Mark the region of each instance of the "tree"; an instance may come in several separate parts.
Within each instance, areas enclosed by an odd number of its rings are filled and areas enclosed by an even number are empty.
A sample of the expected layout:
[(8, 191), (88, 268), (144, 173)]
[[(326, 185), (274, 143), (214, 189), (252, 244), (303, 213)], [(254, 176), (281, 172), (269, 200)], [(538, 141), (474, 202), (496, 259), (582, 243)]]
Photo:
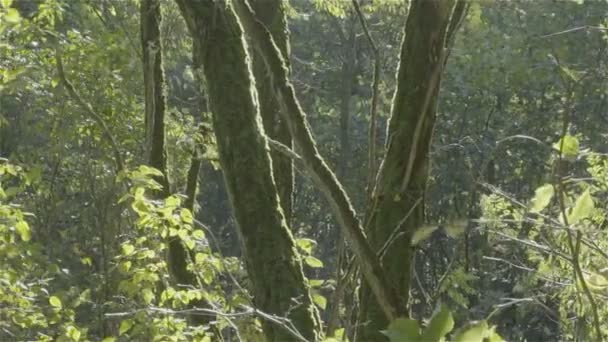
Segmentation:
[[(424, 224), (424, 197), (429, 171), (429, 152), (435, 120), (437, 101), (441, 77), (447, 58), (450, 43), (464, 13), (465, 2), (443, 1), (415, 1), (411, 3), (405, 28), (397, 77), (397, 86), (393, 100), (385, 157), (380, 169), (373, 195), (368, 232), (374, 248), (382, 253), (384, 267), (391, 282), (407, 299), (410, 289), (410, 278), (412, 254), (412, 239), (414, 232)], [(368, 298), (364, 287), (359, 321), (361, 325), (358, 336), (361, 340), (384, 340), (380, 332), (388, 323), (379, 306)]]
[[(213, 123), (218, 141), (220, 161), (245, 250), (245, 261), (252, 286), (253, 300), (257, 307), (268, 313), (289, 318), (299, 333), (306, 339), (318, 341), (320, 328), (318, 314), (310, 296), (308, 283), (304, 277), (301, 262), (282, 210), (273, 177), (267, 139), (262, 126), (257, 98), (242, 29), (230, 2), (194, 2), (178, 0), (178, 4), (194, 40), (200, 51), (202, 70), (206, 83)], [(265, 320), (263, 324), (266, 336), (270, 341), (292, 340), (294, 332)]]
[[(255, 49), (250, 49), (253, 57), (253, 69), (261, 114), (265, 131), (270, 138), (291, 147), (292, 141), (290, 133), (285, 122), (280, 115), (281, 108), (277, 97), (274, 93), (270, 74), (264, 63), (263, 58)], [(258, 18), (268, 28), (280, 50), (285, 56), (289, 56), (289, 37), (284, 7), (285, 3), (279, 0), (254, 0), (251, 4)], [(292, 216), (294, 179), (293, 161), (289, 157), (273, 150), (271, 153), (273, 174), (284, 214), (289, 225)]]

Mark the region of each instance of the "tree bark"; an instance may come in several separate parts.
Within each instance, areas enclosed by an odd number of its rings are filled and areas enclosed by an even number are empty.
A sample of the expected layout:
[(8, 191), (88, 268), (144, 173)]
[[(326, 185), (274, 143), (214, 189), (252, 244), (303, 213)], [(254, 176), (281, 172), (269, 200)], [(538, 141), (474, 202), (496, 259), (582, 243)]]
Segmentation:
[[(411, 264), (413, 253), (411, 238), (413, 234), (424, 222), (424, 199), (429, 169), (429, 153), (436, 113), (437, 99), (448, 46), (448, 30), (451, 20), (461, 20), (453, 17), (455, 0), (438, 1), (412, 0), (405, 28), (405, 36), (402, 43), (396, 90), (393, 101), (391, 117), (389, 125), (386, 156), (379, 170), (379, 175), (373, 194), (368, 231), (371, 242), (377, 251), (384, 247), (383, 266), (390, 281), (409, 300)], [(387, 341), (379, 330), (385, 329), (389, 323), (378, 304), (369, 298), (369, 290), (363, 285), (361, 293), (358, 339), (365, 341)], [(391, 241), (386, 241), (392, 236), (397, 236)], [(395, 235), (396, 230), (401, 234)]]
[(343, 57), (341, 69), (341, 74), (340, 103), (339, 107), (340, 135), (340, 153), (337, 171), (338, 177), (343, 180), (343, 184), (347, 182), (347, 171), (349, 168), (348, 164), (351, 157), (351, 150), (349, 133), (351, 116), (351, 101), (354, 85), (355, 87), (355, 72), (357, 60), (357, 48), (356, 33), (353, 16), (349, 16), (347, 29), (348, 35), (344, 37), (342, 42), (343, 48)]
[[(261, 114), (265, 131), (269, 137), (291, 148), (292, 144), (292, 139), (285, 122), (280, 117), (280, 106), (276, 95), (273, 90), (270, 74), (264, 63), (262, 56), (253, 48), (253, 67)], [(267, 27), (280, 50), (284, 56), (289, 56), (289, 35), (285, 13), (285, 3), (281, 0), (253, 0), (251, 4), (259, 20)], [(279, 194), (282, 208), (289, 226), (290, 226), (293, 209), (294, 171), (291, 159), (277, 152), (271, 152), (273, 173)]]
[(274, 42), (271, 35), (261, 22), (257, 20), (248, 4), (243, 0), (236, 0), (237, 7), (244, 25), (254, 41), (256, 47), (263, 57), (265, 62), (271, 73), (275, 90), (279, 96), (282, 109), (281, 113), (286, 121), (295, 143), (301, 152), (303, 161), (314, 182), (320, 185), (320, 189), (327, 199), (335, 215), (344, 236), (355, 254), (364, 276), (387, 318), (391, 320), (405, 314), (405, 304), (389, 282), (374, 251), (368, 242), (348, 196), (339, 181), (321, 156), (317, 148), (304, 113), (296, 97), (293, 87), (289, 81), (289, 71), (280, 51)]
[[(283, 214), (273, 177), (267, 138), (263, 130), (251, 69), (241, 26), (234, 12), (230, 1), (205, 1), (175, 0), (200, 51), (207, 92), (219, 149), (220, 160), (231, 202), (244, 246), (245, 262), (252, 286), (255, 307), (268, 313), (289, 318), (304, 339), (314, 341), (321, 339), (318, 314), (310, 296), (309, 287), (303, 273), (302, 264)], [(290, 341), (300, 339), (283, 327), (264, 320), (263, 328), (268, 341)]]
[(163, 173), (163, 177), (156, 179), (163, 187), (162, 196), (166, 197), (170, 192), (167, 174), (167, 157), (165, 143), (165, 123), (164, 123), (166, 103), (164, 91), (165, 84), (162, 57), (162, 49), (160, 37), (161, 11), (160, 0), (142, 0), (140, 9), (141, 13), (140, 33), (143, 52), (143, 66), (144, 86), (146, 138), (145, 143), (146, 159), (149, 165), (157, 169)]
[[(162, 19), (160, 0), (141, 0), (141, 18), (140, 29), (143, 57), (146, 139), (146, 157), (148, 165), (157, 169), (163, 173), (163, 177), (157, 177), (156, 181), (162, 185), (162, 189), (154, 195), (160, 198), (167, 198), (170, 194), (170, 186), (167, 169), (167, 157), (165, 139), (165, 118), (166, 100), (164, 92), (165, 88), (162, 47), (160, 35), (160, 27)], [(167, 264), (173, 280), (176, 284), (198, 287), (199, 283), (196, 275), (188, 269), (190, 257), (187, 250), (179, 238), (175, 237), (169, 240), (168, 247)], [(195, 324), (205, 324), (210, 322), (211, 317), (200, 315), (189, 315), (190, 321)], [(194, 179), (194, 189), (196, 189), (196, 175), (198, 175), (198, 164), (193, 163), (188, 176), (189, 186)], [(208, 307), (208, 303), (203, 300), (189, 303), (191, 307)], [(195, 190), (186, 201), (186, 207), (192, 210)]]

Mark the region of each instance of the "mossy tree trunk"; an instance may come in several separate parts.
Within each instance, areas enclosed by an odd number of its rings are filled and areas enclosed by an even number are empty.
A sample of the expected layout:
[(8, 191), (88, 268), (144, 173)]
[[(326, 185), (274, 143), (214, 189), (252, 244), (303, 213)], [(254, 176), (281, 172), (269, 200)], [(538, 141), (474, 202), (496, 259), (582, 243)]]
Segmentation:
[[(265, 131), (269, 137), (287, 146), (292, 147), (292, 139), (287, 126), (280, 116), (280, 105), (272, 86), (270, 74), (264, 63), (263, 57), (252, 48), (253, 67), (261, 114)], [(254, 0), (250, 2), (259, 20), (267, 27), (284, 56), (289, 56), (289, 35), (285, 12), (285, 2), (281, 0)], [(291, 221), (293, 206), (294, 172), (292, 159), (277, 152), (273, 151), (271, 154), (274, 177), (278, 190), (282, 209), (289, 224)]]
[[(413, 250), (411, 240), (413, 234), (424, 222), (424, 199), (429, 169), (429, 152), (436, 115), (437, 98), (448, 49), (448, 43), (463, 13), (457, 9), (453, 0), (430, 1), (424, 0), (412, 0), (402, 43), (397, 79), (397, 86), (393, 101), (388, 132), (386, 156), (379, 170), (379, 175), (373, 194), (368, 233), (371, 242), (376, 250), (385, 249), (382, 260), (383, 268), (391, 281), (405, 297), (409, 297), (411, 265)], [(386, 337), (380, 333), (389, 323), (378, 304), (369, 295), (369, 290), (362, 288), (358, 339), (364, 341), (386, 341)]]
[[(309, 292), (309, 287), (303, 273), (302, 264), (284, 216), (273, 177), (268, 144), (258, 106), (249, 57), (247, 52), (242, 29), (230, 1), (204, 1), (176, 0), (201, 56), (203, 73), (219, 149), (220, 161), (228, 191), (243, 243), (246, 267), (252, 284), (252, 291), (256, 307), (268, 313), (289, 318), (295, 327), (305, 339), (313, 341), (319, 340), (319, 318)], [(296, 341), (295, 335), (284, 327), (264, 320), (263, 329), (269, 341)]]

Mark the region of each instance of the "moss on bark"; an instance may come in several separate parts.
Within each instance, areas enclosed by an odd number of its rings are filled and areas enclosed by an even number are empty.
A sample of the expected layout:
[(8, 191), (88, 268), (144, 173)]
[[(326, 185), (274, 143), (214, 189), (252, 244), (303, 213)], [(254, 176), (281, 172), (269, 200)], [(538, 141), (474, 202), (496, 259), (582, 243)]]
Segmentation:
[[(281, 108), (272, 84), (272, 79), (268, 70), (264, 63), (263, 57), (252, 48), (253, 62), (253, 68), (259, 100), (260, 110), (265, 131), (269, 137), (287, 146), (292, 147), (292, 139), (285, 122), (281, 119), (280, 112)], [(284, 56), (289, 56), (289, 35), (285, 13), (285, 3), (281, 0), (253, 0), (251, 4), (259, 20), (267, 27)], [(282, 208), (289, 224), (291, 220), (293, 203), (294, 175), (293, 163), (291, 159), (277, 152), (272, 151), (271, 155), (274, 178), (277, 186)]]
[[(204, 1), (176, 0), (200, 51), (207, 92), (219, 149), (220, 161), (228, 191), (243, 243), (246, 267), (252, 284), (252, 291), (256, 307), (268, 313), (289, 318), (302, 336), (314, 342), (319, 339), (319, 317), (309, 293), (309, 287), (302, 270), (302, 264), (281, 208), (276, 186), (273, 179), (270, 155), (266, 136), (263, 129), (251, 68), (242, 29), (229, 1)], [(264, 320), (263, 328), (268, 341), (287, 341), (296, 340), (295, 336), (283, 327)]]

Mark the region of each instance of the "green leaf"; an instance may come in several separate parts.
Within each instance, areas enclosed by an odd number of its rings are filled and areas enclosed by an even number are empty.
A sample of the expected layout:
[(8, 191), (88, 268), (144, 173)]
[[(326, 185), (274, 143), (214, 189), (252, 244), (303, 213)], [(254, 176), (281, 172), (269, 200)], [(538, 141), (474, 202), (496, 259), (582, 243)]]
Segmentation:
[(586, 190), (576, 201), (574, 206), (570, 212), (568, 216), (568, 224), (575, 224), (579, 222), (583, 219), (587, 218), (593, 213), (594, 207), (594, 203), (589, 191), (590, 190)]
[(37, 183), (41, 178), (41, 174), (42, 172), (41, 168), (37, 167), (34, 167), (30, 169), (26, 175), (27, 183), (28, 185)]
[(504, 339), (495, 331), (496, 327), (497, 326), (492, 326), (491, 328), (486, 331), (484, 342), (504, 342)]
[(132, 262), (127, 260), (128, 261), (125, 261), (121, 262), (118, 266), (119, 271), (123, 273), (127, 273), (130, 269), (132, 264)]
[(434, 231), (437, 230), (438, 226), (424, 225), (423, 226), (417, 229), (414, 233), (412, 237), (411, 244), (413, 246), (417, 245), (420, 242), (425, 240), (429, 238)]
[(420, 327), (418, 321), (407, 318), (398, 318), (392, 321), (387, 329), (382, 331), (381, 332), (388, 337), (391, 342), (410, 341), (414, 342), (421, 341)]
[(424, 330), (421, 341), (428, 341), (437, 342), (442, 340), (442, 338), (452, 330), (454, 326), (454, 321), (451, 312), (447, 306), (442, 305), (440, 309), (432, 318), (429, 324)]
[(195, 246), (195, 241), (189, 238), (186, 238), (182, 240), (186, 246), (189, 250), (193, 250)]
[(11, 5), (13, 1), (14, 0), (1, 0), (0, 3), (1, 4), (3, 8), (9, 8)]
[(194, 231), (193, 229), (192, 236), (193, 238), (199, 240), (204, 239), (205, 235), (203, 231), (200, 229), (195, 229)]
[(57, 309), (61, 309), (62, 308), (62, 304), (61, 300), (57, 297), (55, 296), (51, 296), (49, 299), (49, 301), (50, 305)]
[(566, 135), (553, 145), (554, 149), (561, 152), (565, 157), (570, 158), (574, 158), (578, 155), (579, 151), (579, 142), (577, 138), (573, 136)]
[(92, 266), (92, 259), (89, 257), (84, 257), (80, 260), (83, 265), (85, 265)]
[(143, 299), (146, 304), (150, 304), (154, 298), (154, 294), (149, 288), (145, 288), (142, 290), (142, 294), (141, 294)]
[(119, 328), (119, 335), (122, 335), (129, 331), (132, 327), (134, 323), (133, 322), (131, 319), (127, 319), (127, 320), (122, 321)]
[(183, 208), (180, 211), (180, 216), (183, 222), (191, 224), (193, 223), (193, 218), (192, 214), (189, 209)]
[(305, 263), (309, 266), (313, 268), (322, 268), (323, 266), (323, 262), (320, 260), (312, 256), (306, 256), (305, 261)]
[(112, 337), (107, 337), (103, 339), (102, 342), (116, 342), (116, 338)]
[(608, 288), (608, 279), (603, 275), (596, 273), (592, 273), (588, 276), (585, 275), (585, 276), (587, 283), (592, 289), (597, 290), (603, 290), (607, 288)]
[(296, 239), (296, 245), (303, 251), (307, 254), (309, 255), (311, 254), (313, 249), (317, 242), (311, 239), (303, 238), (299, 238), (301, 239)]
[(4, 17), (4, 19), (6, 22), (15, 24), (20, 22), (21, 21), (21, 17), (17, 9), (13, 8), (8, 8)]
[(18, 233), (23, 241), (29, 241), (31, 238), (31, 233), (30, 228), (27, 222), (25, 221), (19, 221), (15, 224), (15, 228)]
[(447, 235), (453, 238), (456, 238), (465, 232), (468, 225), (468, 220), (466, 219), (459, 219), (453, 221), (446, 224), (445, 223), (444, 229)]
[(316, 293), (314, 293), (313, 296), (313, 302), (322, 309), (325, 310), (327, 305), (327, 299), (323, 295)]
[(530, 212), (535, 213), (539, 213), (548, 206), (551, 200), (554, 195), (554, 187), (550, 184), (545, 184), (535, 190), (535, 194), (530, 204)]
[(313, 288), (317, 288), (322, 286), (325, 282), (325, 280), (319, 279), (309, 279), (310, 286)]
[(71, 325), (66, 328), (66, 335), (74, 341), (79, 341), (81, 336), (81, 332), (75, 327)]
[(151, 176), (163, 177), (163, 173), (159, 170), (155, 168), (144, 165), (141, 165), (138, 171), (144, 175)]
[(123, 254), (127, 256), (133, 253), (135, 249), (136, 248), (132, 245), (127, 243), (121, 246)]
[(454, 342), (483, 342), (484, 339), (489, 331), (488, 326), (485, 320), (473, 324), (463, 328), (454, 338)]

